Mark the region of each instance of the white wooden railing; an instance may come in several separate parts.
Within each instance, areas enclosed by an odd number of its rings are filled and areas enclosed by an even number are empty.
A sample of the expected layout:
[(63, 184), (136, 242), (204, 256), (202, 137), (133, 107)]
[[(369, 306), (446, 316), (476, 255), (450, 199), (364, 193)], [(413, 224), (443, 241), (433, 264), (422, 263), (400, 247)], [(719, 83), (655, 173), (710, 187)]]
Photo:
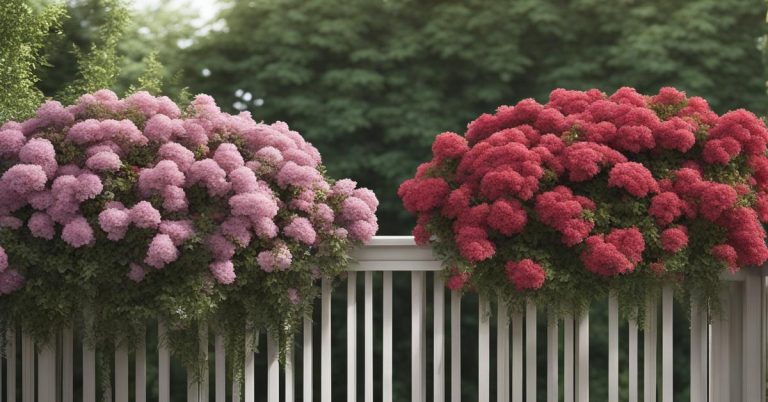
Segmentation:
[[(380, 236), (356, 253), (357, 264), (350, 270), (345, 287), (336, 288), (337, 293), (346, 291), (346, 345), (333, 342), (331, 312), (332, 297), (330, 283), (323, 281), (319, 325), (308, 317), (294, 352), (302, 357), (298, 366), (293, 352), (288, 354), (285, 366), (279, 366), (276, 342), (268, 335), (265, 356), (246, 352), (243, 395), (245, 402), (259, 401), (265, 395), (268, 402), (303, 400), (336, 401), (332, 388), (346, 388), (347, 401), (392, 401), (395, 371), (410, 372), (411, 401), (463, 401), (461, 388), (470, 378), (478, 393), (470, 400), (525, 401), (588, 401), (590, 386), (608, 387), (608, 402), (619, 401), (620, 372), (628, 372), (627, 394), (630, 402), (642, 400), (670, 402), (673, 396), (673, 348), (690, 347), (690, 401), (766, 401), (766, 270), (751, 269), (724, 276), (728, 284), (723, 294), (723, 314), (708, 322), (707, 312), (692, 305), (690, 345), (673, 345), (673, 293), (666, 288), (660, 300), (649, 300), (650, 312), (660, 303), (660, 332), (658, 314), (650, 314), (642, 331), (643, 373), (639, 374), (639, 327), (629, 321), (626, 337), (620, 331), (617, 301), (608, 301), (608, 376), (599, 383), (589, 376), (590, 336), (589, 313), (560, 320), (537, 316), (536, 306), (528, 304), (525, 313), (513, 313), (510, 321), (502, 303), (495, 315), (490, 316), (491, 301), (479, 298), (479, 311), (462, 311), (462, 296), (454, 291), (447, 298), (439, 272), (442, 268), (429, 249), (415, 246), (411, 237)], [(5, 381), (0, 381), (5, 401), (73, 402), (76, 387), (74, 383), (75, 361), (82, 365), (80, 388), (83, 402), (94, 402), (97, 398), (95, 352), (83, 346), (81, 357), (73, 354), (80, 342), (70, 329), (62, 333), (55, 345), (35, 345), (26, 335), (8, 331), (4, 363)], [(157, 353), (157, 392), (160, 402), (171, 401), (172, 392), (185, 394), (188, 402), (240, 400), (241, 388), (226, 375), (224, 344), (221, 337), (201, 330), (201, 337), (212, 336), (212, 373), (206, 373), (200, 385), (189, 380), (186, 389), (170, 389), (171, 356), (161, 344), (153, 353)], [(147, 349), (143, 343), (134, 352), (118, 347), (114, 357), (115, 365), (109, 392), (101, 397), (119, 402), (147, 401)], [(460, 347), (462, 314), (478, 317), (477, 349), (467, 350)], [(393, 355), (393, 327), (411, 326), (410, 357)], [(393, 275), (410, 275), (411, 299), (393, 299)], [(346, 373), (332, 372), (332, 350), (347, 349)], [(546, 378), (538, 378), (537, 342), (546, 342)], [(363, 337), (358, 339), (358, 278), (363, 280)], [(477, 373), (462, 373), (462, 359), (477, 359)], [(393, 316), (393, 306), (410, 305), (410, 318)], [(628, 347), (628, 366), (620, 368), (619, 351)], [(374, 319), (374, 299), (381, 297), (381, 321)], [(536, 324), (543, 318), (547, 320), (546, 335), (538, 333)], [(537, 395), (537, 382), (546, 382), (546, 395)], [(381, 330), (380, 352), (374, 352), (374, 339)], [(382, 295), (374, 294), (374, 283), (381, 281)], [(319, 355), (313, 331), (320, 328)], [(495, 345), (491, 341), (492, 321), (496, 321)], [(267, 359), (263, 369), (255, 359)], [(659, 342), (661, 346), (661, 362), (657, 361)], [(161, 338), (165, 328), (160, 323), (158, 331)], [(446, 331), (446, 314), (449, 318), (450, 332)], [(17, 341), (21, 341), (21, 354), (17, 354)], [(313, 394), (319, 381), (319, 395)], [(432, 299), (427, 298), (430, 282)], [(496, 388), (491, 389), (494, 373)], [(433, 321), (428, 332), (428, 317)], [(22, 372), (17, 377), (18, 361)], [(135, 370), (129, 372), (131, 359)]]

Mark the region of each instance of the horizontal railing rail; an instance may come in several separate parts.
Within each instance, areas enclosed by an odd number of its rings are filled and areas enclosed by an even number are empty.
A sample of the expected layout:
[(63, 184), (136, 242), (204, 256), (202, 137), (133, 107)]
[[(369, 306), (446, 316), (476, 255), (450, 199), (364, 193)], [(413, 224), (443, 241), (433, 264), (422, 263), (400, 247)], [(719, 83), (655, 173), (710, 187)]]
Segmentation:
[[(676, 390), (673, 373), (675, 349), (690, 348), (690, 401), (765, 401), (766, 317), (766, 269), (752, 269), (723, 275), (722, 314), (710, 316), (705, 309), (692, 305), (688, 345), (673, 344), (674, 294), (666, 287), (658, 300), (649, 298), (647, 319), (642, 327), (630, 319), (624, 333), (616, 298), (607, 300), (607, 378), (599, 379), (590, 377), (590, 311), (575, 317), (547, 317), (530, 302), (523, 311), (508, 314), (504, 303), (444, 289), (441, 264), (427, 247), (417, 247), (411, 237), (380, 236), (356, 251), (344, 285), (338, 287), (333, 298), (329, 280), (323, 280), (317, 315), (305, 318), (300, 336), (281, 367), (275, 340), (267, 333), (265, 358), (251, 350), (246, 353), (243, 385), (235, 384), (227, 371), (223, 337), (203, 329), (201, 350), (210, 360), (210, 372), (204, 372), (200, 384), (189, 380), (181, 389), (171, 384), (172, 356), (162, 343), (155, 348), (142, 341), (134, 351), (119, 345), (114, 353), (114, 368), (104, 400), (147, 402), (148, 391), (162, 402), (177, 400), (181, 392), (189, 402), (264, 401), (351, 401), (398, 400), (439, 401), (590, 401), (590, 386), (606, 387), (609, 402), (616, 402), (625, 395), (629, 401), (672, 401)], [(7, 332), (3, 382), (5, 401), (48, 402), (97, 401), (96, 352), (80, 342), (77, 329), (68, 329), (50, 345), (35, 345), (27, 335)], [(402, 331), (406, 326), (410, 336), (409, 355), (396, 355), (394, 328)], [(334, 372), (333, 358), (346, 356), (346, 373)], [(335, 302), (346, 304), (346, 317), (331, 316)], [(407, 382), (404, 372), (410, 373), (410, 389), (396, 388), (395, 379)], [(468, 348), (461, 331), (476, 338), (478, 344)], [(462, 301), (477, 307), (477, 311), (462, 310)], [(346, 326), (346, 337), (336, 334), (343, 320)], [(160, 322), (157, 327), (158, 338), (162, 339), (166, 329)], [(410, 281), (410, 299), (401, 290)], [(148, 352), (157, 353), (157, 358), (148, 358)], [(358, 318), (362, 315), (362, 328), (358, 328)], [(156, 369), (157, 378), (147, 378)], [(17, 361), (22, 371), (17, 377)], [(623, 366), (620, 356), (627, 355)], [(467, 324), (477, 319), (477, 326)]]

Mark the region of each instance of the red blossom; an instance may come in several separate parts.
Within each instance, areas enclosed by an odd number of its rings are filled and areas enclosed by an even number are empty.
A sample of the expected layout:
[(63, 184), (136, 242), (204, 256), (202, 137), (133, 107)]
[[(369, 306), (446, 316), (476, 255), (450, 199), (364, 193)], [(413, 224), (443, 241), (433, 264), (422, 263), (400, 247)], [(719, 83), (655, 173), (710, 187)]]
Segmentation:
[(542, 267), (530, 259), (524, 259), (517, 262), (511, 261), (507, 262), (505, 266), (506, 275), (509, 281), (514, 284), (517, 291), (521, 291), (530, 289), (533, 290), (541, 288), (546, 280), (546, 273)]
[(702, 188), (700, 202), (700, 214), (711, 221), (717, 220), (723, 212), (733, 207), (736, 203), (738, 195), (735, 189), (727, 184), (709, 182)]
[(648, 211), (650, 215), (656, 218), (657, 223), (663, 226), (668, 225), (683, 214), (684, 204), (682, 200), (673, 192), (666, 191), (654, 196), (651, 200), (651, 204)]
[(661, 237), (662, 248), (666, 251), (674, 253), (679, 251), (686, 247), (688, 243), (688, 238), (687, 229), (681, 226), (680, 227), (670, 228), (663, 231)]
[(632, 228), (620, 229), (614, 229), (605, 237), (605, 241), (615, 246), (617, 250), (624, 254), (631, 263), (636, 264), (642, 260), (642, 254), (645, 248), (645, 243), (642, 234), (637, 227), (630, 227)]
[(445, 198), (451, 190), (449, 185), (445, 180), (438, 178), (425, 178), (423, 179), (409, 179), (402, 183), (398, 190), (398, 194), (403, 201), (406, 210), (413, 213), (426, 212), (443, 204)]
[(521, 233), (525, 228), (527, 221), (527, 215), (520, 202), (513, 200), (498, 200), (491, 205), (490, 212), (488, 216), (488, 225), (492, 228), (507, 236), (514, 234)]
[(458, 270), (457, 268), (452, 268), (450, 276), (445, 285), (451, 290), (461, 290), (469, 280), (470, 276), (468, 272)]
[(436, 136), (435, 140), (432, 146), (432, 151), (436, 158), (441, 159), (455, 159), (460, 157), (469, 150), (467, 140), (457, 134), (451, 132), (447, 132)]
[(608, 186), (623, 188), (632, 195), (638, 197), (644, 197), (649, 193), (654, 193), (658, 192), (658, 185), (649, 170), (639, 163), (633, 162), (617, 163), (611, 170), (609, 174)]
[(586, 247), (581, 255), (581, 259), (586, 269), (591, 272), (603, 276), (613, 276), (633, 271), (634, 267), (631, 261), (612, 244), (605, 242), (602, 236), (590, 236), (586, 241)]

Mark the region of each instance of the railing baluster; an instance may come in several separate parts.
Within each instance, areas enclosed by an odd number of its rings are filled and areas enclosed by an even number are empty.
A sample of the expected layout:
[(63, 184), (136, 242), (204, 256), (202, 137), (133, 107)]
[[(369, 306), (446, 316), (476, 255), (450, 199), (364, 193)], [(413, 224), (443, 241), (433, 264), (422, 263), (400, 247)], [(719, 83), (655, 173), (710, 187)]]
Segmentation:
[(731, 311), (731, 301), (729, 296), (731, 289), (727, 288), (723, 289), (720, 296), (722, 312), (713, 315), (711, 324), (712, 332), (711, 340), (712, 344), (710, 350), (711, 356), (711, 370), (712, 380), (710, 385), (713, 393), (711, 400), (718, 402), (731, 400), (731, 360), (730, 351), (731, 341), (730, 337), (731, 329), (730, 315)]
[(489, 401), (490, 397), (490, 387), (489, 383), (490, 371), (490, 363), (489, 359), (490, 351), (490, 319), (489, 302), (483, 294), (479, 295), (478, 342), (478, 401)]
[(355, 402), (357, 398), (356, 392), (357, 378), (356, 380), (357, 369), (356, 365), (357, 359), (357, 347), (356, 343), (357, 337), (357, 323), (356, 282), (357, 275), (356, 272), (349, 272), (347, 279), (347, 371), (347, 402)]
[(618, 302), (615, 294), (610, 295), (608, 307), (608, 317), (609, 323), (608, 327), (609, 345), (608, 370), (608, 402), (619, 402), (619, 325)]
[[(95, 369), (96, 365), (95, 358), (95, 350), (83, 339), (82, 349), (83, 381), (82, 385), (83, 399), (84, 402), (96, 402), (96, 384)], [(159, 402), (163, 402), (162, 398)]]
[(578, 361), (577, 382), (578, 402), (589, 402), (589, 308), (586, 308), (579, 317), (578, 322)]
[(114, 390), (115, 394), (114, 399), (115, 402), (128, 402), (129, 391), (128, 389), (129, 375), (128, 370), (129, 366), (128, 357), (128, 351), (124, 342), (115, 345), (114, 357), (115, 363), (115, 385)]
[(294, 377), (294, 348), (292, 343), (286, 352), (285, 361), (285, 402), (294, 402), (295, 399), (294, 394), (295, 390)]
[(62, 402), (73, 402), (74, 392), (73, 371), (74, 373), (74, 339), (72, 327), (67, 327), (62, 332)]
[(392, 334), (393, 330), (392, 311), (392, 272), (383, 272), (383, 290), (382, 303), (383, 307), (382, 316), (382, 373), (382, 398), (383, 402), (392, 402), (393, 398), (393, 393), (392, 389), (393, 385), (392, 378), (393, 374), (392, 363)]
[(215, 402), (226, 402), (226, 361), (224, 337), (219, 334), (216, 334), (214, 339), (215, 367), (214, 365), (215, 375)]
[[(742, 384), (743, 390), (742, 394), (743, 400), (756, 401), (765, 400), (765, 355), (757, 352), (762, 349), (765, 354), (766, 346), (760, 336), (754, 336), (765, 330), (762, 325), (766, 320), (764, 302), (764, 281), (759, 272), (751, 270), (745, 270), (746, 280), (744, 286), (744, 293), (742, 306), (743, 312), (742, 343), (744, 351), (753, 351), (753, 353), (743, 353), (742, 370), (743, 380)], [(762, 336), (766, 336), (765, 331)]]
[(7, 390), (6, 388), (8, 402), (16, 401), (16, 350), (17, 352), (16, 343), (16, 332), (13, 328), (6, 331), (6, 352), (7, 374), (6, 382)]
[(523, 402), (523, 379), (524, 375), (523, 370), (523, 317), (521, 313), (517, 311), (515, 311), (512, 316), (512, 402)]
[(433, 398), (434, 402), (445, 402), (445, 356), (444, 311), (445, 307), (444, 290), (444, 281), (442, 277), (439, 273), (435, 273), (434, 278), (434, 322), (433, 326), (434, 330), (434, 338), (433, 361), (434, 366), (433, 385), (434, 389), (433, 394)]
[(321, 300), (321, 402), (332, 402), (332, 388), (331, 333), (331, 280), (327, 278), (323, 278), (321, 288), (322, 293)]
[(146, 376), (147, 372), (146, 359), (146, 329), (145, 327), (135, 347), (135, 398), (136, 402), (146, 402)]
[(574, 402), (574, 332), (572, 316), (568, 314), (564, 318), (564, 371), (563, 369), (564, 377), (563, 381), (564, 385), (564, 402)]
[(638, 381), (639, 377), (638, 366), (638, 326), (636, 320), (630, 319), (628, 323), (628, 345), (629, 349), (628, 356), (628, 384), (629, 388), (628, 390), (629, 402), (638, 402), (639, 398), (639, 390)]
[(244, 363), (244, 377), (243, 384), (244, 402), (255, 402), (255, 358), (253, 349), (255, 338), (255, 334), (250, 330), (246, 332), (244, 350), (245, 350)]
[(158, 322), (158, 382), (159, 402), (170, 402), (170, 353), (166, 344), (167, 336), (167, 330), (165, 324), (161, 319)]
[(460, 291), (451, 291), (451, 369), (451, 402), (461, 402), (461, 295)]
[(207, 323), (201, 323), (199, 331), (199, 349), (200, 355), (203, 360), (203, 365), (200, 377), (198, 402), (209, 402), (209, 358), (208, 327)]
[(26, 332), (22, 331), (22, 402), (35, 402), (35, 356), (34, 358), (35, 348), (34, 341)]
[(373, 402), (373, 281), (372, 272), (366, 272), (364, 279), (365, 296), (364, 303), (365, 322), (364, 325), (365, 338), (364, 351), (365, 364), (364, 369), (364, 392), (365, 402)]
[(706, 393), (703, 392), (705, 384), (705, 379), (702, 375), (704, 362), (706, 359), (702, 360), (701, 349), (705, 346), (704, 335), (702, 332), (701, 319), (701, 310), (698, 303), (692, 299), (691, 304), (690, 339), (690, 402), (700, 402)]
[(411, 401), (422, 401), (422, 389), (425, 385), (422, 380), (422, 366), (424, 363), (422, 359), (423, 340), (424, 322), (422, 302), (424, 302), (423, 287), (425, 272), (412, 272), (411, 298), (412, 310), (411, 314), (412, 322), (411, 327), (412, 331), (411, 342)]
[(665, 286), (662, 293), (662, 402), (672, 402), (673, 398), (673, 305), (673, 291), (671, 287)]
[(558, 321), (556, 317), (550, 313), (548, 316), (547, 335), (548, 339), (547, 346), (547, 402), (559, 402), (559, 330)]
[[(509, 354), (509, 318), (507, 305), (503, 298), (499, 296), (498, 301), (497, 326), (497, 390), (497, 402), (509, 402), (510, 387), (509, 384), (510, 379)], [(519, 373), (512, 373), (515, 375), (519, 375)]]
[(302, 365), (303, 381), (302, 389), (303, 391), (303, 401), (307, 401), (309, 402), (313, 400), (313, 329), (311, 317), (305, 317), (303, 327), (303, 361)]
[(528, 301), (526, 305), (526, 350), (525, 354), (526, 362), (526, 402), (536, 402), (537, 398), (537, 348), (537, 310), (536, 305), (532, 302)]
[(643, 379), (644, 389), (644, 402), (656, 402), (656, 395), (657, 389), (656, 385), (657, 331), (657, 303), (655, 298), (648, 298), (647, 303), (645, 320), (644, 341), (644, 375)]
[(46, 344), (38, 345), (37, 375), (38, 395), (38, 402), (54, 402), (56, 399), (56, 343), (54, 339)]
[(268, 402), (280, 402), (280, 393), (279, 388), (280, 382), (279, 375), (280, 367), (278, 357), (279, 357), (278, 348), (278, 342), (276, 338), (272, 333), (267, 333), (267, 354), (268, 376), (267, 398)]

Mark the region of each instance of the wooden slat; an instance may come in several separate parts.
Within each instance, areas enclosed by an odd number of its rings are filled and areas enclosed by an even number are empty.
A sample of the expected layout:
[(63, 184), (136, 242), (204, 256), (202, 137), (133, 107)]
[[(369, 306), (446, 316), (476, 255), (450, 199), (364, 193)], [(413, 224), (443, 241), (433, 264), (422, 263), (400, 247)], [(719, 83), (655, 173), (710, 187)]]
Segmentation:
[(35, 402), (35, 345), (33, 339), (26, 333), (22, 330), (22, 402)]
[(347, 402), (356, 402), (357, 398), (357, 394), (356, 390), (357, 380), (356, 376), (357, 374), (357, 319), (356, 282), (357, 274), (349, 271), (347, 279), (347, 374)]
[(146, 351), (146, 329), (140, 336), (140, 338), (137, 342), (135, 349), (135, 371), (134, 369), (135, 378), (134, 382), (135, 386), (135, 402), (146, 402), (146, 382), (147, 378)]
[(435, 273), (434, 282), (434, 320), (433, 324), (434, 336), (433, 362), (434, 366), (433, 375), (433, 400), (436, 402), (445, 402), (445, 335), (444, 328), (445, 314), (444, 281), (441, 275)]
[(512, 384), (511, 389), (513, 402), (523, 402), (523, 380), (524, 376), (523, 367), (523, 315), (519, 312), (515, 311), (512, 316)]
[(323, 278), (321, 288), (321, 374), (321, 402), (332, 402), (332, 387), (331, 332), (331, 280), (327, 278)]
[(373, 378), (373, 363), (374, 359), (373, 354), (373, 272), (366, 272), (364, 276), (364, 315), (364, 338), (364, 397), (365, 402), (373, 402), (373, 393), (374, 389)]
[(609, 340), (608, 367), (608, 402), (619, 402), (619, 324), (618, 301), (614, 293), (609, 298), (608, 314), (609, 326), (608, 324)]
[(450, 362), (451, 366), (451, 380), (450, 384), (451, 392), (451, 402), (461, 402), (461, 295), (460, 291), (451, 291), (451, 358)]
[[(83, 402), (96, 402), (96, 378), (95, 374), (96, 370), (95, 351), (88, 343), (84, 341), (82, 346), (83, 384)], [(164, 401), (161, 398), (160, 402), (167, 402), (167, 399)]]
[(245, 350), (244, 363), (244, 374), (243, 386), (244, 402), (255, 402), (255, 359), (253, 347), (255, 342), (255, 334), (250, 330), (246, 333), (244, 345)]
[(285, 374), (285, 402), (294, 402), (295, 398), (294, 360), (294, 349), (292, 344), (286, 352), (285, 361), (285, 368), (284, 366)]
[(629, 402), (638, 402), (639, 398), (639, 388), (638, 381), (639, 377), (638, 364), (638, 326), (636, 320), (632, 319), (628, 321), (628, 346), (629, 350), (628, 355), (628, 390)]
[(525, 354), (526, 362), (526, 402), (537, 402), (537, 309), (535, 304), (529, 301), (526, 305), (526, 350)]
[(392, 351), (393, 343), (392, 335), (393, 331), (392, 310), (392, 272), (383, 272), (383, 281), (382, 338), (383, 342), (382, 347), (382, 400), (385, 402), (393, 402), (393, 358)]
[(167, 331), (165, 323), (160, 319), (158, 322), (158, 382), (159, 402), (170, 402), (170, 353), (166, 343), (167, 339)]
[(705, 382), (703, 382), (702, 371), (702, 367), (706, 359), (702, 359), (701, 350), (706, 344), (704, 338), (705, 334), (702, 334), (702, 327), (700, 322), (702, 318), (701, 309), (696, 301), (692, 300), (691, 305), (690, 338), (690, 402), (698, 402), (703, 399)]
[(214, 339), (215, 379), (215, 402), (226, 402), (226, 355), (224, 337), (219, 334), (216, 334)]
[(564, 366), (563, 373), (564, 377), (563, 381), (564, 391), (564, 402), (573, 402), (575, 394), (574, 383), (574, 334), (573, 319), (569, 314), (564, 317)]
[(56, 345), (53, 339), (48, 344), (38, 345), (37, 375), (38, 397), (39, 402), (56, 402)]
[(115, 402), (128, 402), (129, 390), (128, 386), (129, 380), (129, 372), (128, 351), (126, 346), (123, 342), (115, 346), (114, 356), (115, 364), (115, 385), (114, 389), (115, 393)]
[(588, 308), (579, 316), (578, 323), (578, 331), (577, 335), (578, 343), (577, 359), (578, 363), (577, 378), (577, 390), (579, 402), (589, 402), (589, 316), (589, 310)]
[[(497, 322), (497, 364), (496, 368), (497, 376), (497, 402), (508, 402), (510, 397), (510, 378), (509, 323), (509, 316), (506, 302), (499, 296), (497, 303), (498, 303)], [(514, 373), (516, 376), (520, 373)]]
[(6, 392), (7, 402), (17, 401), (16, 394), (16, 358), (17, 352), (16, 331), (10, 328), (6, 333), (6, 364), (7, 362)]
[(68, 327), (62, 330), (62, 402), (74, 402), (74, 384), (73, 380), (74, 366), (74, 339), (72, 327)]
[(490, 303), (484, 295), (479, 294), (478, 341), (478, 401), (489, 401), (490, 399), (490, 332)]
[(313, 332), (312, 321), (310, 317), (305, 317), (303, 325), (303, 361), (302, 365), (303, 385), (303, 401), (313, 401), (313, 395)]
[(267, 367), (268, 375), (267, 373), (268, 381), (267, 392), (268, 396), (267, 398), (268, 402), (280, 402), (280, 379), (279, 375), (280, 371), (278, 342), (277, 337), (270, 333), (267, 334)]
[[(742, 346), (744, 351), (753, 351), (749, 353), (743, 353), (742, 370), (742, 400), (764, 402), (766, 397), (765, 386), (766, 375), (764, 363), (766, 346), (757, 334), (764, 330), (764, 324), (768, 313), (764, 304), (764, 294), (765, 290), (764, 281), (760, 274), (749, 268), (744, 287), (744, 296), (742, 306), (743, 315)], [(760, 349), (764, 353), (757, 353)], [(763, 333), (764, 337), (768, 335)]]
[(187, 402), (198, 402), (200, 396), (199, 393), (200, 389), (199, 388), (199, 384), (195, 382), (193, 371), (192, 373), (193, 368), (187, 368)]
[(424, 363), (422, 359), (422, 349), (426, 347), (422, 342), (424, 338), (422, 334), (425, 330), (424, 325), (425, 322), (423, 314), (424, 310), (422, 304), (424, 301), (423, 292), (425, 277), (425, 272), (413, 272), (411, 275), (412, 279), (411, 290), (411, 380), (411, 401), (417, 401), (422, 400), (422, 389), (425, 385), (422, 380), (422, 366)]
[(559, 402), (559, 331), (557, 318), (553, 315), (549, 313), (548, 317), (547, 334), (547, 402)]
[(644, 393), (644, 402), (656, 402), (657, 389), (656, 385), (657, 349), (657, 303), (655, 298), (648, 298), (647, 303), (645, 320), (644, 341), (644, 373), (643, 377)]
[(672, 402), (673, 398), (673, 305), (673, 292), (671, 287), (665, 286), (662, 293), (662, 402)]
[(198, 402), (209, 402), (209, 356), (208, 327), (207, 323), (201, 323), (199, 330), (199, 351), (200, 355), (203, 360), (203, 366), (200, 375)]

